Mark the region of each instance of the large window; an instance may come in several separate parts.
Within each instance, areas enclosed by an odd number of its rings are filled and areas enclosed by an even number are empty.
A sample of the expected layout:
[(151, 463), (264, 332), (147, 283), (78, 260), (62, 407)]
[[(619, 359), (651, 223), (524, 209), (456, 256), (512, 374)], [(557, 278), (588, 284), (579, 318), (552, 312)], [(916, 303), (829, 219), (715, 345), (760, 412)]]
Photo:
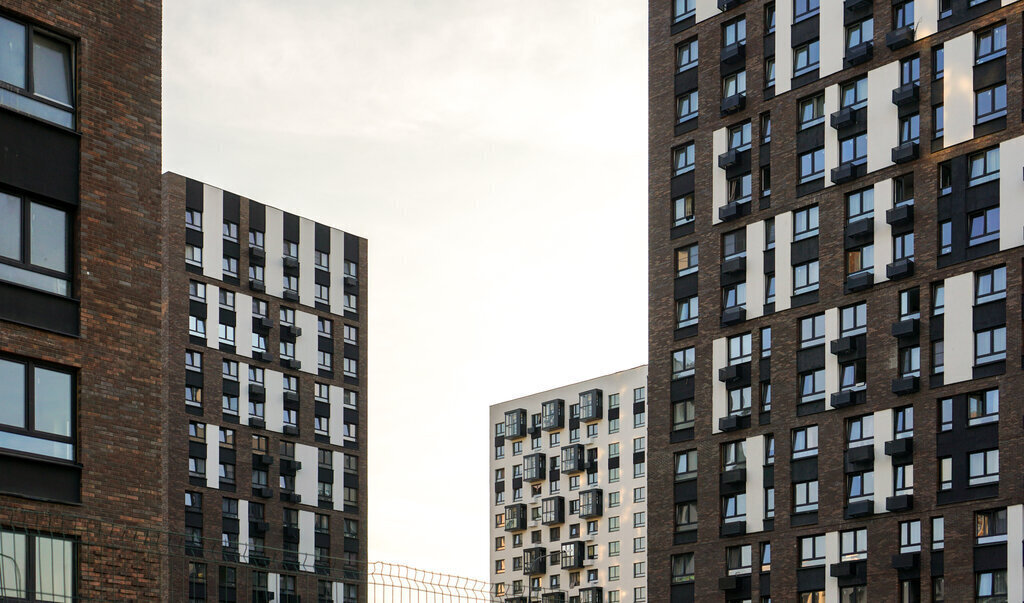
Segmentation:
[(677, 97), (677, 117), (679, 124), (697, 117), (698, 107), (698, 93), (696, 89), (692, 91), (681, 95)]
[(864, 43), (872, 41), (873, 35), (873, 19), (870, 18), (846, 27), (846, 48), (849, 49)]
[(975, 123), (980, 124), (1006, 115), (1007, 107), (1007, 93), (1006, 84), (1002, 83), (997, 85), (980, 90), (975, 93), (976, 99), (975, 106), (976, 110)]
[(841, 561), (854, 561), (867, 559), (868, 548), (866, 528), (844, 531), (840, 533), (840, 557)]
[(975, 45), (976, 63), (981, 63), (1006, 55), (1006, 25), (1004, 23), (975, 34)]
[(841, 108), (846, 108), (857, 109), (867, 105), (867, 91), (868, 81), (866, 76), (861, 78), (847, 83), (841, 86)]
[(693, 375), (695, 370), (695, 347), (689, 347), (673, 353), (672, 363), (673, 375), (672, 379), (677, 379)]
[(852, 222), (863, 219), (872, 219), (874, 206), (873, 201), (873, 188), (862, 189), (848, 194), (846, 199), (847, 203), (847, 221)]
[(74, 53), (70, 43), (26, 24), (0, 17), (0, 46), (4, 51), (0, 64), (0, 104), (68, 128), (74, 127)]
[(800, 557), (800, 567), (808, 567), (821, 566), (825, 564), (825, 535), (820, 535), (803, 537), (799, 539)]
[(799, 375), (800, 396), (799, 403), (806, 403), (818, 401), (824, 399), (825, 389), (825, 373), (824, 368), (805, 372)]
[(0, 382), (3, 386), (0, 390), (0, 448), (31, 454), (67, 460), (75, 460), (74, 440), (75, 394), (74, 376), (68, 370), (37, 364), (33, 361), (0, 358)]
[(819, 209), (817, 204), (800, 210), (793, 211), (794, 231), (793, 241), (797, 241), (818, 235), (818, 229), (819, 225), (818, 221)]
[(819, 0), (794, 0), (794, 10), (793, 14), (795, 22), (811, 17), (819, 12)]
[(975, 274), (975, 304), (980, 304), (999, 299), (1004, 299), (1006, 296), (1006, 270), (1005, 266), (993, 268), (980, 271)]
[(674, 226), (678, 226), (692, 222), (695, 218), (694, 205), (694, 195), (690, 193), (677, 198), (673, 200), (674, 222)]
[(802, 318), (799, 320), (800, 332), (800, 347), (803, 348), (816, 346), (824, 343), (825, 337), (825, 315), (823, 313)]
[(867, 329), (866, 324), (867, 320), (866, 313), (866, 301), (855, 305), (845, 307), (840, 310), (840, 336), (851, 336), (866, 333)]
[(740, 18), (724, 25), (722, 38), (723, 46), (726, 46), (737, 43), (745, 43), (746, 39), (746, 25), (745, 18)]
[(673, 149), (673, 157), (674, 175), (678, 176), (682, 174), (693, 170), (695, 165), (695, 144), (691, 142)]
[[(71, 242), (68, 213), (55, 207), (0, 192), (0, 280), (6, 281), (64, 296), (70, 295), (70, 260)], [(4, 35), (0, 28), (0, 41)], [(0, 73), (4, 65), (0, 60)], [(4, 20), (0, 17), (0, 27)]]
[(32, 534), (0, 530), (0, 575), (3, 579), (0, 583), (0, 599), (22, 601), (49, 601), (70, 602), (76, 599), (75, 586), (78, 580), (74, 550), (74, 543), (70, 540), (39, 534)]
[(696, 0), (674, 0), (673, 4), (674, 10), (674, 22), (678, 22), (689, 17), (694, 15), (696, 11)]
[[(681, 72), (697, 66), (698, 60), (698, 42), (697, 38), (693, 38), (685, 41), (677, 46), (677, 69)], [(696, 0), (688, 0), (692, 3)]]
[(677, 276), (683, 276), (697, 271), (698, 268), (699, 248), (696, 243), (677, 250)]
[(969, 187), (999, 178), (999, 148), (995, 147), (972, 154), (968, 157), (969, 173)]
[(817, 424), (805, 427), (796, 429), (793, 432), (792, 458), (795, 459), (817, 456), (818, 452), (818, 429)]
[(812, 151), (800, 155), (799, 162), (799, 170), (800, 184), (824, 177), (824, 148), (819, 148)]
[(979, 365), (1006, 359), (1006, 326), (975, 332), (975, 364)]
[(1007, 601), (1007, 574), (1006, 570), (994, 570), (992, 571), (980, 572), (976, 574), (976, 603), (999, 603)]
[(824, 94), (818, 94), (818, 95), (800, 100), (798, 106), (800, 129), (804, 129), (818, 124), (823, 122), (824, 118)]
[(796, 77), (818, 69), (820, 59), (819, 48), (819, 40), (814, 40), (806, 44), (796, 47), (793, 51), (793, 58), (794, 62), (793, 69), (793, 76)]
[(999, 453), (998, 449), (985, 451), (977, 452), (969, 454), (969, 484), (970, 486), (999, 482)]
[(818, 260), (813, 260), (793, 267), (793, 295), (798, 295), (817, 290), (819, 283), (819, 264)]
[(840, 163), (851, 163), (858, 164), (866, 161), (867, 153), (867, 134), (858, 134), (858, 135), (847, 138), (840, 141)]
[(998, 207), (988, 208), (988, 209), (973, 213), (968, 216), (968, 245), (971, 246), (998, 240), (999, 236), (999, 216), (1000, 212)]

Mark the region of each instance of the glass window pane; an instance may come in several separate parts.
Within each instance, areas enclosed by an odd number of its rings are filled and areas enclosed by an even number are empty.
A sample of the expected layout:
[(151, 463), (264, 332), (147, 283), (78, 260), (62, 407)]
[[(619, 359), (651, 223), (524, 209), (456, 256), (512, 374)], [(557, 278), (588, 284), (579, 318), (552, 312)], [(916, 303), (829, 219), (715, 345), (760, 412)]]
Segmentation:
[[(21, 260), (21, 199), (0, 192), (0, 256), (17, 260)], [(0, 69), (2, 69), (2, 55), (0, 55)], [(2, 28), (3, 19), (0, 19), (0, 28)], [(0, 29), (0, 41), (2, 39), (2, 29)]]
[(26, 88), (25, 68), (26, 64), (25, 50), (26, 46), (26, 28), (22, 25), (0, 17), (0, 80), (21, 88)]
[(4, 576), (4, 580), (0, 582), (0, 596), (5, 597), (23, 598), (26, 596), (27, 580), (26, 540), (24, 534), (16, 534), (9, 532), (0, 532), (0, 576)]
[(0, 424), (25, 428), (25, 365), (7, 360), (0, 360), (0, 383), (3, 383), (3, 387), (0, 391)]
[(37, 598), (42, 601), (66, 602), (71, 603), (72, 599), (74, 580), (72, 574), (72, 543), (66, 540), (36, 536), (36, 562), (35, 569)]
[(70, 49), (67, 44), (45, 36), (33, 35), (33, 70), (34, 92), (39, 95), (67, 105), (71, 105), (70, 66)]
[(71, 437), (72, 396), (71, 389), (71, 374), (53, 371), (37, 367), (34, 371), (35, 383), (35, 418), (35, 430)]
[(36, 266), (47, 268), (66, 273), (67, 253), (66, 240), (66, 215), (63, 211), (31, 202), (30, 209), (31, 227), (30, 240), (31, 244), (30, 255), (30, 263)]

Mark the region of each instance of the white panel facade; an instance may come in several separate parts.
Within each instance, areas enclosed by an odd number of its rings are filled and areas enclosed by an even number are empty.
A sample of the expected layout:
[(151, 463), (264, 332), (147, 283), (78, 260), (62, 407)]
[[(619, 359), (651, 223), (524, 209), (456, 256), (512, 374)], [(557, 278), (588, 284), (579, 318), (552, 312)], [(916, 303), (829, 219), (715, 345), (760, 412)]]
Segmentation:
[(283, 374), (279, 372), (269, 370), (265, 370), (265, 417), (266, 429), (279, 433), (283, 432), (283, 411), (284, 407), (283, 394)]
[(299, 244), (299, 289), (300, 303), (307, 306), (313, 307), (315, 303), (315, 281), (314, 277), (315, 265), (315, 223), (311, 220), (300, 217), (299, 222), (300, 233)]
[(967, 273), (944, 279), (945, 299), (944, 341), (944, 349), (957, 352), (945, 354), (944, 373), (944, 383), (948, 385), (973, 379), (974, 351), (973, 321), (958, 319), (958, 317), (973, 317), (974, 281), (974, 273)]
[[(236, 295), (236, 353), (242, 356), (251, 357), (252, 331), (252, 297), (240, 293)], [(240, 376), (245, 376), (240, 371)]]
[(265, 285), (267, 294), (281, 299), (283, 293), (283, 219), (284, 215), (282, 211), (268, 206), (266, 212), (265, 252), (266, 256), (265, 265)]
[(874, 282), (878, 283), (888, 280), (886, 269), (887, 265), (892, 262), (893, 254), (892, 227), (888, 224), (885, 213), (893, 207), (893, 189), (892, 180), (887, 179), (876, 183), (874, 187), (874, 212), (873, 216), (874, 226)]
[(718, 371), (728, 365), (728, 341), (724, 337), (712, 341), (712, 373), (711, 377), (712, 385), (712, 433), (720, 433), (719, 424), (720, 419), (728, 416), (728, 394), (726, 384), (718, 378)]
[(304, 510), (299, 510), (299, 554), (300, 568), (302, 571), (311, 572), (315, 570), (315, 512)]
[[(831, 402), (831, 395), (840, 391), (840, 380), (839, 361), (837, 356), (829, 352), (829, 348), (826, 347), (825, 362), (825, 409), (832, 409)], [(829, 346), (831, 342), (839, 338), (840, 327), (839, 324), (839, 312), (838, 308), (830, 308), (825, 311), (825, 337), (826, 345)]]
[(1000, 143), (1000, 163), (1008, 168), (1007, 173), (999, 179), (1000, 197), (1000, 250), (1005, 250), (1024, 245), (1024, 178), (1020, 177), (1019, 168), (1024, 165), (1024, 137), (1019, 137)]
[(791, 251), (790, 247), (793, 236), (793, 222), (792, 213), (784, 212), (775, 216), (776, 245), (775, 250), (775, 257), (776, 297), (775, 308), (776, 312), (789, 309), (791, 304), (791, 298), (793, 287), (793, 274), (791, 266)]
[(719, 209), (727, 204), (727, 184), (726, 171), (718, 166), (717, 159), (720, 155), (728, 151), (728, 128), (722, 128), (713, 132), (712, 141), (712, 157), (714, 161), (712, 183), (712, 223), (717, 224), (721, 222), (719, 215)]
[(892, 457), (885, 454), (885, 444), (892, 436), (894, 432), (893, 409), (885, 409), (875, 412), (873, 416), (874, 434), (873, 446), (874, 450), (874, 497), (873, 501), (875, 514), (887, 512), (886, 505), (886, 499), (894, 495), (894, 486)]
[(295, 481), (295, 492), (300, 495), (304, 504), (313, 505), (317, 504), (318, 498), (318, 448), (296, 443), (295, 448), (295, 460), (301, 463), (301, 469), (296, 472)]
[[(203, 184), (203, 274), (210, 278), (221, 279), (223, 266), (223, 191), (217, 188)], [(217, 298), (213, 297), (213, 303), (216, 304)]]
[(775, 7), (776, 13), (775, 46), (776, 51), (775, 58), (776, 79), (775, 92), (777, 96), (790, 90), (793, 70), (792, 35), (791, 29), (794, 11), (793, 2), (777, 2)]
[(207, 457), (206, 462), (206, 476), (208, 488), (219, 488), (219, 429), (216, 425), (210, 424), (206, 430)]
[(943, 84), (944, 130), (943, 143), (945, 148), (970, 140), (974, 137), (975, 102), (974, 87), (974, 74), (975, 52), (973, 31), (947, 41), (944, 45), (944, 69)]
[(764, 257), (765, 239), (765, 224), (763, 221), (751, 224), (746, 227), (747, 258), (746, 263), (746, 313), (747, 319), (760, 317), (763, 313), (765, 293)]
[(899, 118), (897, 106), (892, 103), (892, 91), (900, 86), (900, 62), (892, 62), (868, 72), (868, 89), (867, 162), (867, 169), (869, 173), (892, 165), (892, 149), (899, 144)]
[[(834, 185), (831, 178), (832, 170), (839, 166), (839, 146), (838, 131), (827, 124), (824, 130), (824, 160), (825, 174), (824, 183), (826, 187)], [(838, 84), (825, 88), (824, 116), (827, 122), (832, 114), (839, 110), (840, 100), (840, 93)]]
[[(842, 70), (846, 51), (845, 36), (838, 34), (845, 31), (845, 26), (844, 22), (845, 10), (843, 2), (826, 0), (820, 2), (819, 15), (819, 30), (824, 34), (820, 36), (819, 49), (819, 77), (823, 78)], [(835, 35), (829, 35), (824, 32), (835, 32)]]
[(344, 298), (343, 294), (344, 288), (344, 233), (340, 231), (331, 229), (330, 256), (330, 278), (331, 292), (330, 305), (332, 314), (344, 315)]

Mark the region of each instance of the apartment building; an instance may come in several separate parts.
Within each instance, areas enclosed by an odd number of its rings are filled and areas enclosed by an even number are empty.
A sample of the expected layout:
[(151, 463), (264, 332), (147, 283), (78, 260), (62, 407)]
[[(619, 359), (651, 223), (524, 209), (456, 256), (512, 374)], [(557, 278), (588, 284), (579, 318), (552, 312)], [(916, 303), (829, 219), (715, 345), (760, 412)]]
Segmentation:
[(1024, 498), (1022, 474), (1021, 276), (1024, 253), (1024, 133), (1021, 98), (1024, 3), (1006, 0), (652, 0), (649, 4), (650, 522), (650, 599), (675, 603), (699, 600), (832, 602), (895, 601), (1019, 601), (1024, 599)]
[(98, 554), (95, 547), (108, 533), (99, 527), (117, 521), (123, 541), (145, 548), (154, 543), (151, 530), (161, 528), (166, 505), (163, 481), (166, 407), (160, 379), (161, 277), (160, 137), (161, 2), (4, 0), (0, 4), (0, 598), (7, 600), (157, 600), (167, 587), (159, 556)]
[(175, 600), (365, 602), (367, 500), (366, 495), (367, 240), (175, 173), (163, 175), (167, 230), (164, 269), (168, 308), (166, 368), (169, 403), (169, 474), (170, 526), (185, 537), (183, 545), (190, 558), (187, 580), (176, 584)]
[(647, 366), (642, 366), (490, 406), (490, 424), (494, 433), (489, 445), (492, 514), (490, 554), (495, 600), (511, 603), (538, 601), (549, 603), (612, 603), (647, 600), (647, 515), (646, 400)]

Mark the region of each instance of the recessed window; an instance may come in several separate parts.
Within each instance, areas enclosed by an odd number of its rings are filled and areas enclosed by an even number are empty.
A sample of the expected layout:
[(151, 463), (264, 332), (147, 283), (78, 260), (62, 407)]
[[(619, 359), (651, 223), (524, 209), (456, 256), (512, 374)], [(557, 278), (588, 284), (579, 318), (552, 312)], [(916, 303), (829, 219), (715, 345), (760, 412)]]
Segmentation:
[(914, 418), (913, 406), (906, 406), (894, 410), (894, 438), (898, 439), (905, 438), (913, 437), (914, 422)]
[(1006, 53), (1006, 23), (975, 33), (975, 50), (976, 64), (986, 62), (1005, 55)]
[(674, 352), (672, 359), (673, 379), (677, 379), (693, 375), (695, 370), (695, 347), (690, 347)]
[(919, 519), (912, 521), (900, 522), (899, 526), (900, 532), (900, 553), (920, 552), (921, 548), (921, 527)]
[[(62, 209), (0, 192), (0, 280), (63, 296), (71, 295), (71, 278), (70, 273), (72, 241), (69, 225), (70, 215)], [(201, 248), (196, 247), (192, 250), (187, 250), (186, 259), (198, 257), (201, 265)], [(0, 88), (0, 104), (3, 104), (3, 90)], [(4, 33), (0, 29), (0, 42)], [(0, 16), (0, 26), (5, 20)]]
[(933, 106), (933, 116), (934, 138), (942, 138), (944, 135), (944, 106), (941, 104)]
[(975, 273), (975, 305), (999, 299), (1005, 299), (1006, 295), (1006, 269), (1004, 265), (999, 267), (983, 270)]
[(797, 47), (793, 51), (793, 75), (794, 77), (809, 73), (817, 69), (819, 65), (820, 58), (819, 49), (819, 40), (814, 40), (810, 42)]
[(733, 96), (746, 94), (746, 74), (744, 70), (730, 75), (723, 78), (722, 82), (723, 98), (728, 98)]
[(76, 413), (74, 376), (70, 371), (54, 367), (40, 365), (32, 361), (0, 358), (0, 383), (4, 384), (0, 396), (0, 448), (36, 455), (66, 460), (75, 460), (74, 426)]
[(948, 220), (940, 222), (939, 227), (939, 255), (946, 255), (952, 252), (952, 222)]
[(264, 247), (264, 232), (257, 230), (250, 230), (248, 238), (249, 242), (249, 246), (254, 248), (263, 249)]
[(1005, 116), (1007, 108), (1006, 89), (1006, 84), (1003, 83), (975, 92), (975, 106), (976, 112), (975, 123), (979, 124)]
[(840, 310), (840, 335), (844, 337), (866, 333), (866, 301), (861, 303), (845, 307)]
[(774, 32), (776, 25), (776, 18), (775, 3), (771, 2), (765, 5), (764, 14), (764, 30), (766, 34)]
[(735, 44), (741, 44), (746, 42), (746, 23), (745, 18), (741, 18), (723, 25), (723, 34), (722, 36), (723, 46)]
[(825, 314), (818, 314), (800, 319), (800, 347), (805, 348), (823, 344), (825, 337)]
[(696, 272), (698, 268), (698, 244), (693, 244), (677, 250), (676, 254), (677, 260), (677, 276), (682, 276)]
[(900, 85), (916, 85), (920, 83), (920, 59), (917, 55), (901, 60), (900, 65)]
[(818, 259), (792, 267), (794, 276), (793, 283), (793, 295), (798, 295), (817, 290), (819, 285), (819, 264)]
[(803, 513), (817, 511), (819, 502), (819, 485), (818, 480), (809, 480), (811, 481), (798, 482), (793, 484), (793, 491), (794, 513)]
[(731, 203), (743, 203), (751, 200), (751, 174), (748, 172), (737, 177), (728, 179), (727, 182), (727, 200)]
[(314, 266), (319, 269), (328, 270), (329, 268), (329, 253), (317, 250), (314, 253)]
[(968, 425), (972, 426), (986, 423), (997, 422), (999, 418), (999, 391), (997, 387), (989, 390), (968, 394)]
[(812, 97), (801, 99), (798, 104), (798, 113), (801, 130), (818, 124), (824, 122), (824, 94), (819, 94)]
[(745, 257), (746, 253), (746, 240), (745, 236), (746, 230), (744, 227), (736, 230), (723, 234), (722, 239), (722, 252), (723, 260), (726, 260), (738, 257)]
[(325, 304), (329, 304), (330, 300), (330, 289), (328, 285), (315, 284), (314, 297), (315, 301), (321, 303)]
[(812, 425), (793, 430), (792, 441), (792, 458), (795, 459), (817, 456), (818, 452), (818, 425)]
[(691, 142), (673, 150), (673, 157), (674, 175), (678, 176), (684, 173), (692, 171), (695, 165), (695, 144)]
[(696, 529), (698, 519), (696, 503), (676, 503), (675, 508), (675, 531), (680, 532), (692, 530)]
[(856, 391), (863, 390), (866, 386), (866, 362), (862, 359), (840, 364), (840, 390), (847, 391)]
[(691, 193), (677, 198), (673, 200), (674, 222), (674, 226), (680, 226), (691, 222), (695, 219), (694, 202), (694, 195)]
[(969, 485), (971, 486), (999, 482), (999, 452), (997, 448), (992, 450), (972, 453), (969, 456)]
[(867, 154), (867, 134), (860, 134), (840, 140), (840, 163), (847, 163), (860, 164), (866, 162)]
[(202, 211), (191, 209), (186, 209), (185, 214), (185, 221), (186, 229), (202, 232)]
[(976, 575), (976, 596), (975, 601), (979, 603), (998, 603), (1002, 601), (1006, 601), (1008, 592), (1007, 585), (1007, 570), (994, 570), (992, 571), (978, 572)]
[(899, 296), (899, 313), (900, 320), (912, 319), (920, 317), (919, 288), (915, 287), (900, 291)]
[(694, 564), (694, 553), (687, 553), (672, 556), (672, 584), (693, 582), (695, 573)]
[(677, 96), (676, 102), (677, 108), (677, 122), (682, 123), (697, 118), (698, 108), (698, 90), (693, 91)]
[(809, 403), (819, 401), (824, 399), (825, 389), (825, 373), (824, 369), (819, 369), (800, 373), (798, 378), (800, 390), (799, 394), (800, 398), (799, 403)]
[(206, 301), (206, 284), (197, 281), (189, 280), (189, 298), (193, 300), (205, 303)]
[(697, 66), (698, 62), (698, 38), (693, 38), (682, 43), (677, 46), (677, 70), (681, 72)]
[(751, 573), (751, 545), (739, 545), (726, 548), (727, 575), (731, 576), (736, 575), (747, 575)]
[(1007, 513), (1005, 508), (990, 510), (975, 512), (975, 526), (976, 544), (980, 545), (1007, 542)]
[(932, 290), (933, 316), (944, 315), (944, 283), (940, 282), (932, 284)]
[(844, 531), (840, 533), (840, 561), (851, 561), (867, 559), (867, 528), (860, 528), (860, 529)]
[(751, 408), (751, 387), (734, 388), (728, 391), (728, 416), (746, 416), (750, 414)]
[(873, 245), (867, 245), (857, 249), (848, 250), (846, 253), (846, 272), (848, 277), (873, 270)]
[(847, 504), (871, 500), (874, 494), (873, 483), (874, 471), (866, 471), (847, 475), (847, 492), (848, 496), (847, 500)]
[(1006, 326), (999, 327), (975, 332), (975, 365), (978, 365), (1005, 360), (1006, 356)]
[(776, 283), (775, 272), (765, 274), (765, 303), (768, 304), (775, 303), (776, 299)]
[(692, 296), (676, 302), (677, 328), (680, 328), (697, 324), (699, 316), (699, 311), (698, 296)]
[(819, 10), (819, 0), (794, 0), (794, 23), (818, 14)]
[(748, 121), (730, 128), (728, 134), (728, 144), (730, 150), (741, 151), (749, 150), (751, 146), (751, 123)]
[(899, 29), (905, 27), (913, 27), (915, 23), (914, 14), (914, 0), (901, 0), (893, 4), (893, 29)]
[(968, 185), (973, 186), (999, 178), (999, 148), (995, 147), (986, 150), (971, 154), (968, 159), (969, 173), (969, 180)]
[(914, 177), (913, 173), (909, 173), (892, 178), (893, 188), (893, 200), (894, 206), (905, 205), (910, 205), (914, 203), (915, 194)]
[(201, 372), (202, 370), (202, 354), (196, 351), (186, 350), (185, 355), (185, 365), (186, 369)]
[(940, 399), (938, 406), (938, 410), (940, 427), (940, 431), (951, 431), (953, 428), (953, 400), (950, 398)]
[(823, 566), (825, 562), (826, 549), (825, 542), (825, 534), (820, 535), (803, 537), (799, 538), (800, 557), (800, 567), (806, 567)]
[[(770, 412), (772, 405), (772, 385), (770, 381), (762, 381), (760, 385), (761, 412)], [(774, 439), (772, 439), (772, 443), (774, 446)]]
[(841, 86), (840, 92), (841, 108), (858, 109), (867, 105), (867, 91), (868, 81), (866, 76), (862, 78), (846, 83)]
[(866, 446), (873, 445), (873, 415), (868, 415), (848, 419), (846, 427), (847, 443), (847, 448), (852, 448), (860, 446)]
[(202, 338), (205, 338), (206, 332), (205, 319), (200, 317), (189, 315), (189, 335)]
[(944, 341), (942, 340), (932, 341), (931, 348), (932, 370), (932, 374), (944, 374)]
[(765, 87), (768, 88), (774, 86), (776, 81), (775, 58), (772, 56), (764, 58), (764, 75)]
[(679, 22), (695, 14), (696, 10), (696, 0), (674, 0), (673, 7), (674, 7), (673, 18), (673, 22)]
[(697, 478), (697, 452), (695, 449), (683, 452), (675, 453), (675, 479), (679, 481)]
[(722, 471), (746, 468), (745, 441), (741, 440), (740, 441), (730, 442), (722, 444)]
[(224, 239), (229, 241), (236, 242), (238, 241), (238, 225), (233, 222), (225, 220), (223, 223), (223, 227), (222, 231)]
[(6, 85), (0, 95), (0, 104), (67, 128), (74, 127), (74, 85), (75, 62), (72, 44), (33, 26), (0, 17), (0, 46), (5, 49), (4, 61), (0, 66), (0, 80)]
[(940, 516), (931, 518), (932, 550), (944, 550), (944, 517)]
[(800, 155), (799, 160), (799, 167), (800, 183), (804, 183), (824, 177), (824, 148), (819, 148)]
[(920, 115), (916, 113), (909, 116), (904, 117), (900, 119), (899, 143), (904, 144), (912, 142), (919, 142), (920, 136)]
[(914, 234), (911, 232), (893, 236), (893, 257), (894, 261), (905, 259), (914, 260)]
[(893, 470), (894, 495), (913, 495), (913, 464), (905, 464), (903, 465), (894, 465)]
[(846, 48), (849, 49), (864, 43), (871, 42), (873, 37), (873, 19), (869, 18), (846, 27)]
[(910, 346), (899, 349), (899, 373), (902, 378), (916, 377), (920, 376), (920, 346)]
[(768, 327), (762, 327), (760, 332), (761, 350), (761, 357), (771, 357), (772, 341), (772, 330), (770, 326)]
[(848, 224), (863, 219), (872, 219), (874, 206), (873, 201), (873, 188), (868, 188), (850, 193), (846, 195), (847, 217)]
[(998, 240), (999, 236), (999, 207), (994, 207), (968, 215), (968, 245), (973, 246), (992, 241)]
[(225, 276), (237, 278), (238, 274), (238, 259), (230, 256), (223, 256), (222, 263), (222, 267), (223, 275)]
[(745, 308), (746, 302), (746, 283), (739, 283), (734, 285), (728, 286), (723, 288), (723, 309), (740, 308)]
[(681, 401), (673, 402), (672, 406), (673, 416), (673, 431), (677, 431), (691, 428), (694, 426), (695, 414), (695, 408), (694, 401), (691, 399)]
[(819, 223), (818, 221), (819, 209), (817, 205), (815, 205), (793, 212), (794, 235), (793, 240), (796, 241), (811, 237), (817, 236)]

